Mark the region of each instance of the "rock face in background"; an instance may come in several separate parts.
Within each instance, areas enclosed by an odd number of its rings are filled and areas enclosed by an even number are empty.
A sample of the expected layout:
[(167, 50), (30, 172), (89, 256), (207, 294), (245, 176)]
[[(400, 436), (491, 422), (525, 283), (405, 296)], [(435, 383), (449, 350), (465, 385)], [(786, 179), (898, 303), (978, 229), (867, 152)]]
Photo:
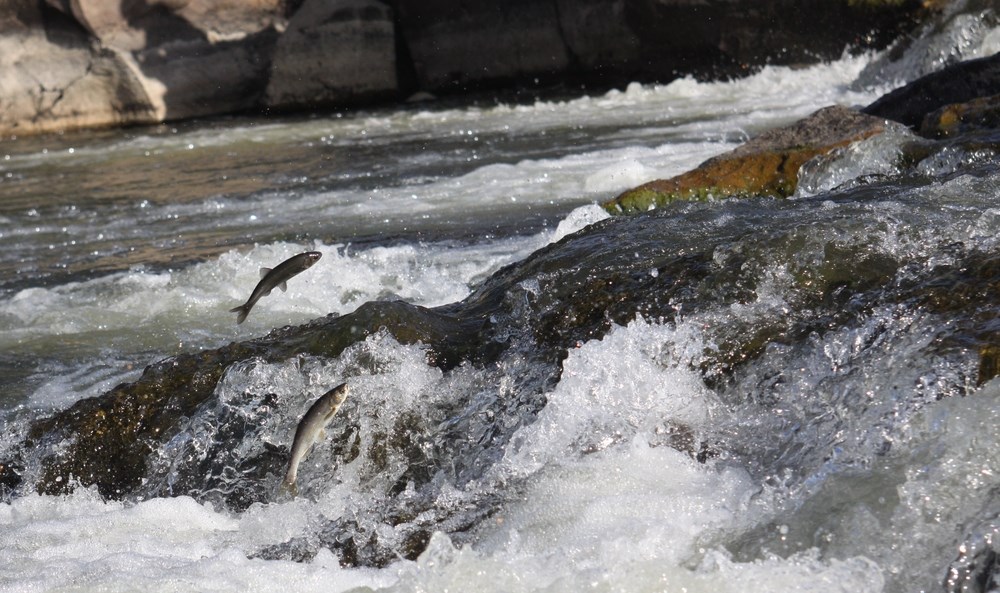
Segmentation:
[(279, 38), (273, 54), (264, 100), (268, 107), (282, 108), (311, 107), (361, 100), (397, 90), (394, 32), (391, 9), (374, 0), (331, 2), (327, 0), (305, 0)]
[(87, 35), (71, 17), (31, 0), (19, 0), (5, 5), (0, 16), (0, 132), (44, 131), (66, 127), (80, 127), (156, 121), (158, 115), (150, 103), (138, 72), (132, 70), (114, 49), (90, 46)]
[(739, 75), (765, 63), (799, 63), (840, 56), (845, 47), (883, 47), (928, 14), (919, 0), (511, 0), (12, 0), (0, 4), (0, 134), (24, 134), (83, 127), (143, 123), (252, 110), (317, 108), (405, 98), (415, 92), (447, 93), (505, 86), (585, 82), (604, 87), (631, 81), (665, 82), (679, 75)]

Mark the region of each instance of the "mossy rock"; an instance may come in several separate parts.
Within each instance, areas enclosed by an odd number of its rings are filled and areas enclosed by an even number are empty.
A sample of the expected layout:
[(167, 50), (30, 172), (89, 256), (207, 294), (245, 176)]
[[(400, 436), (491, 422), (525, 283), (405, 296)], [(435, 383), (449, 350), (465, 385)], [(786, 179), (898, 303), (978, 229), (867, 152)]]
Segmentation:
[(931, 138), (949, 138), (960, 134), (982, 130), (1000, 130), (1000, 94), (986, 97), (980, 97), (968, 102), (949, 104), (926, 115), (921, 123), (920, 135)]
[(765, 132), (734, 150), (705, 161), (694, 170), (666, 180), (655, 180), (625, 192), (601, 205), (612, 214), (641, 212), (679, 200), (692, 201), (738, 197), (763, 196), (786, 197), (794, 193), (797, 187), (798, 172), (802, 165), (811, 159), (882, 132), (885, 128), (884, 121), (841, 106), (832, 106), (820, 110), (792, 125)]

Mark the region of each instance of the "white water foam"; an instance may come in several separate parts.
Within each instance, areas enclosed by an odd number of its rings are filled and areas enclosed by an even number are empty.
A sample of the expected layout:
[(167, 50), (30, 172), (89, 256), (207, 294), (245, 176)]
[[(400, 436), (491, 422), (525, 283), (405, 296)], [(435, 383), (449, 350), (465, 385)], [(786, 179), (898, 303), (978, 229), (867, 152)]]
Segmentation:
[[(994, 414), (980, 414), (973, 398), (950, 403), (944, 418), (928, 415), (916, 429), (912, 451), (945, 452), (911, 464), (901, 493), (914, 509), (898, 508), (899, 517), (884, 539), (870, 546), (847, 546), (832, 556), (810, 551), (743, 562), (726, 553), (722, 544), (770, 515), (768, 493), (741, 467), (717, 462), (701, 463), (661, 442), (672, 428), (666, 418), (691, 426), (697, 442), (725, 411), (684, 366), (702, 347), (697, 326), (659, 327), (639, 321), (570, 353), (567, 374), (536, 424), (523, 428), (498, 472), (529, 477), (529, 497), (512, 497), (493, 522), (481, 526), (474, 543), (458, 550), (440, 533), (416, 562), (400, 561), (384, 569), (342, 569), (328, 550), (306, 563), (246, 558), (251, 552), (310, 530), (316, 521), (334, 516), (352, 494), (350, 474), (316, 499), (256, 506), (239, 516), (219, 511), (182, 496), (134, 503), (105, 502), (86, 489), (61, 498), (28, 494), (0, 507), (0, 589), (7, 591), (270, 591), (289, 588), (305, 591), (578, 591), (588, 589), (603, 591), (880, 591), (887, 573), (922, 563), (916, 539), (931, 540), (947, 528), (949, 495), (971, 491), (970, 505), (982, 501), (995, 468), (979, 459), (997, 449)], [(348, 309), (367, 299), (397, 295), (425, 305), (454, 300), (489, 270), (544, 244), (546, 236), (467, 249), (429, 244), (364, 252), (316, 243), (264, 245), (176, 272), (126, 274), (52, 289), (30, 289), (3, 304), (4, 343), (43, 352), (57, 343), (80, 344), (80, 352), (94, 353), (95, 345), (133, 340), (125, 349), (149, 347), (166, 356), (181, 343), (205, 344), (258, 334), (271, 327)], [(560, 103), (391, 117), (464, 133), (484, 126), (516, 133), (529, 131), (531, 117), (556, 127), (580, 117), (626, 119), (638, 125), (661, 121), (692, 137), (711, 131), (714, 149), (783, 118), (793, 119), (827, 102), (865, 103), (875, 95), (844, 90), (865, 60), (852, 58), (802, 71), (770, 67), (754, 77), (731, 83), (699, 83), (687, 79), (656, 87), (637, 85), (599, 97)], [(265, 297), (243, 327), (235, 329), (228, 308), (243, 301), (257, 278), (257, 269), (302, 250), (320, 248), (328, 253), (316, 268), (289, 283), (289, 294)], [(566, 185), (594, 192), (609, 192), (643, 174), (681, 166), (671, 150), (627, 149), (618, 163), (596, 168)], [(396, 370), (368, 387), (414, 396), (447, 381), (433, 374), (423, 375), (415, 392), (406, 362), (421, 360), (419, 346), (392, 346)], [(538, 188), (559, 162), (530, 162)], [(905, 525), (917, 517), (929, 530), (910, 543)], [(214, 130), (179, 134), (188, 145), (215, 136)], [(518, 167), (473, 173), (500, 182)], [(967, 232), (985, 236), (997, 216), (993, 213)], [(368, 131), (397, 124), (377, 118), (359, 123)], [(324, 132), (312, 122), (297, 131), (305, 137)], [(884, 221), (893, 205), (879, 205), (872, 212)], [(578, 213), (580, 223), (599, 220), (600, 212)], [(871, 522), (866, 537), (881, 527)]]
[[(724, 412), (690, 370), (663, 357), (679, 330), (638, 321), (574, 350), (566, 362), (566, 378), (556, 387), (536, 423), (522, 428), (498, 473), (531, 477), (526, 491), (519, 492), (478, 529), (474, 543), (457, 550), (446, 535), (435, 534), (425, 552), (414, 562), (401, 560), (383, 569), (344, 569), (328, 550), (306, 563), (247, 558), (254, 550), (303, 535), (365, 501), (357, 476), (366, 469), (347, 465), (326, 490), (314, 490), (316, 498), (254, 506), (240, 516), (222, 512), (183, 496), (128, 503), (104, 501), (85, 488), (63, 498), (28, 494), (0, 507), (0, 562), (11, 568), (0, 575), (0, 586), (12, 592), (52, 591), (264, 591), (290, 587), (304, 591), (425, 591), (472, 590), (488, 592), (601, 590), (652, 591), (878, 591), (882, 587), (879, 566), (861, 556), (830, 560), (811, 552), (750, 562), (735, 562), (720, 544), (767, 515), (768, 495), (740, 467), (712, 462), (703, 463), (663, 442), (665, 422), (689, 425), (696, 436)], [(446, 397), (450, 379), (425, 366), (420, 346), (401, 346), (385, 335), (371, 337), (360, 347), (381, 360), (378, 373), (359, 377), (351, 396), (370, 407), (389, 409), (371, 398), (391, 399), (398, 412), (431, 404), (422, 398), (439, 390)], [(247, 378), (268, 382), (294, 372), (294, 365), (264, 365)], [(316, 371), (343, 373), (350, 359), (328, 368), (305, 365), (311, 382)], [(426, 369), (417, 381), (413, 364)]]

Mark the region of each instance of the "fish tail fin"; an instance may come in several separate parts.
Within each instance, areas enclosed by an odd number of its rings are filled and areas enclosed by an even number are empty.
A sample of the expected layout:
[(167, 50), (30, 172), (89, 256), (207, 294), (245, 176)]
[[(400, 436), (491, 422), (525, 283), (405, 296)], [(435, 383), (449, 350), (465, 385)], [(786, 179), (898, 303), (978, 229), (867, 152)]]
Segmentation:
[(279, 489), (280, 494), (294, 498), (298, 496), (298, 491), (297, 484), (293, 481), (289, 481), (286, 479), (283, 480)]
[(249, 312), (249, 308), (245, 305), (241, 305), (229, 310), (229, 312), (233, 312), (238, 313), (237, 324), (243, 323), (247, 316)]

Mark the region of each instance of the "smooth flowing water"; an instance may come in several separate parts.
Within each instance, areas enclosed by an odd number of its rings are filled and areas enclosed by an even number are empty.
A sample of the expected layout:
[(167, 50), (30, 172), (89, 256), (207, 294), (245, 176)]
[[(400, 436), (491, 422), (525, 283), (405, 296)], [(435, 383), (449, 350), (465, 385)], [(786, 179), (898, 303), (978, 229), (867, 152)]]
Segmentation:
[[(0, 461), (23, 442), (29, 422), (138, 377), (146, 364), (264, 335), (274, 328), (350, 313), (366, 302), (399, 300), (429, 308), (504, 292), (511, 352), (488, 364), (428, 365), (428, 349), (377, 331), (335, 357), (301, 356), (282, 361), (246, 360), (227, 368), (211, 402), (183, 420), (177, 434), (157, 445), (137, 496), (107, 500), (93, 488), (59, 496), (34, 493), (37, 468), (27, 463), (25, 480), (0, 503), (0, 591), (906, 591), (996, 587), (996, 538), (1000, 536), (1000, 383), (976, 381), (980, 353), (962, 340), (996, 323), (996, 286), (988, 281), (1000, 253), (1000, 166), (994, 152), (939, 151), (901, 179), (895, 159), (910, 133), (898, 129), (811, 169), (794, 198), (682, 204), (645, 216), (613, 220), (594, 204), (642, 182), (683, 172), (764, 129), (791, 122), (829, 104), (863, 105), (941, 60), (981, 56), (1000, 50), (1000, 35), (975, 15), (960, 15), (889, 64), (884, 56), (855, 56), (803, 69), (770, 67), (744, 80), (704, 83), (687, 79), (588, 96), (504, 103), (438, 104), (283, 119), (229, 119), (117, 131), (3, 140), (0, 155)], [(262, 487), (247, 494), (249, 463), (288, 449), (298, 419), (315, 398), (346, 377), (352, 395), (301, 468), (298, 498), (264, 497), (281, 473), (256, 469)], [(612, 298), (601, 306), (602, 334), (576, 335), (570, 321), (545, 314), (562, 286), (573, 286), (584, 303), (591, 279), (617, 277), (663, 295), (625, 315)], [(305, 249), (323, 252), (320, 262), (259, 302), (242, 326), (228, 310), (246, 300), (259, 271)], [(517, 328), (550, 328), (571, 346), (554, 355)]]

